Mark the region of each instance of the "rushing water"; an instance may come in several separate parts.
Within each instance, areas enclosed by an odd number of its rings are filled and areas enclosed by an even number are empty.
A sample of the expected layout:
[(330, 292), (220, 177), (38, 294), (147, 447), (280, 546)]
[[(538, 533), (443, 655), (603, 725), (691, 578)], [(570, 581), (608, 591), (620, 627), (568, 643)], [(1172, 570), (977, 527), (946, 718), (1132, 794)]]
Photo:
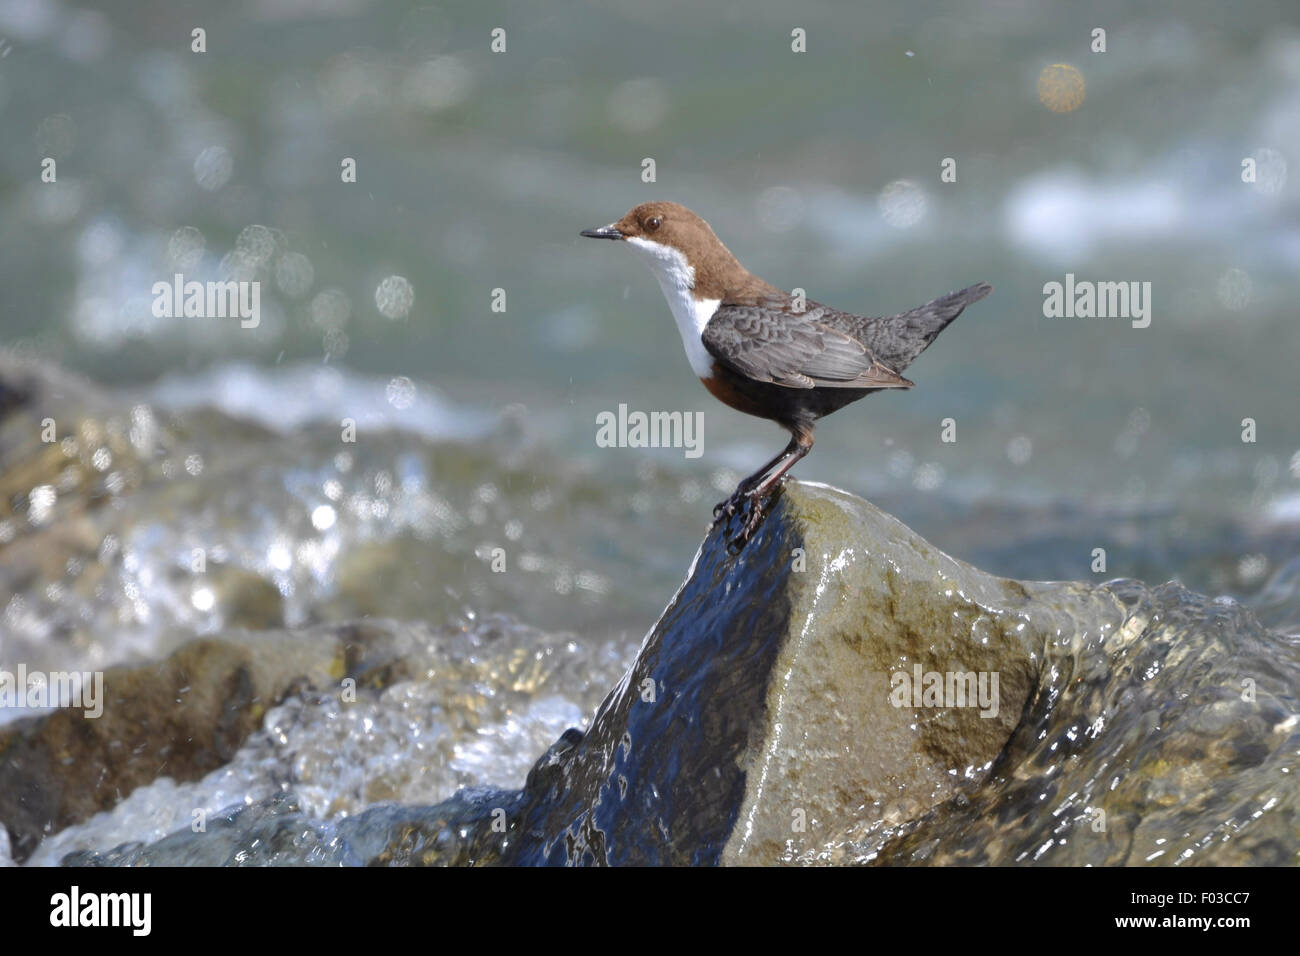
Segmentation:
[[(623, 249), (576, 238), (646, 198), (676, 198), (702, 213), (744, 262), (766, 278), (846, 309), (889, 313), (981, 279), (996, 291), (961, 317), (913, 367), (914, 392), (876, 396), (826, 422), (799, 473), (869, 496), (947, 551), (992, 572), (1032, 579), (1131, 576), (1243, 599), (1274, 629), (1300, 632), (1300, 422), (1296, 417), (1300, 18), (1290, 6), (1244, 8), (1227, 21), (1211, 2), (1046, 11), (1027, 4), (817, 8), (792, 18), (786, 3), (727, 7), (555, 4), (503, 12), (486, 5), (264, 2), (216, 7), (157, 2), (93, 11), (41, 0), (0, 0), (0, 341), (16, 369), (36, 360), (86, 375), (105, 391), (52, 387), (62, 373), (37, 373), (49, 402), (6, 419), (0, 546), (0, 661), (79, 669), (158, 657), (195, 635), (376, 617), (470, 629), (492, 614), (521, 642), (559, 648), (576, 639), (594, 660), (491, 718), (514, 745), (485, 746), (474, 774), (441, 774), (416, 800), (465, 782), (503, 783), (596, 700), (677, 585), (717, 499), (785, 440), (775, 428), (717, 407), (692, 379), (655, 282)], [(704, 454), (596, 447), (596, 414), (619, 408), (704, 411)], [(151, 288), (175, 275), (261, 282), (260, 322), (155, 316)], [(1044, 318), (1043, 286), (1066, 278), (1151, 282), (1152, 321)], [(91, 844), (147, 838), (156, 808), (243, 801), (271, 786), (252, 773), (181, 795), (145, 794)], [(1068, 113), (1045, 109), (1036, 85), (1045, 66), (1071, 63), (1087, 82), (1084, 103)], [(36, 422), (62, 408), (78, 430), (54, 460), (33, 445)], [(428, 726), (452, 747), (472, 747), (474, 730)], [(1088, 49), (1096, 23), (1108, 24), (1108, 52)], [(807, 30), (808, 54), (790, 52), (792, 28)], [(363, 440), (340, 443), (341, 420), (354, 420)], [(207, 29), (207, 53), (190, 51), (193, 26)], [(507, 30), (506, 52), (489, 51), (492, 28)], [(43, 158), (57, 161), (57, 182), (40, 182)], [(657, 182), (641, 182), (643, 158), (656, 159)], [(939, 181), (946, 157), (956, 159), (957, 182)], [(209, 562), (203, 579), (191, 572), (195, 548)], [(1256, 183), (1241, 182), (1245, 157), (1256, 161)], [(356, 183), (341, 181), (346, 158), (356, 159)], [(510, 571), (490, 569), (499, 547)]]

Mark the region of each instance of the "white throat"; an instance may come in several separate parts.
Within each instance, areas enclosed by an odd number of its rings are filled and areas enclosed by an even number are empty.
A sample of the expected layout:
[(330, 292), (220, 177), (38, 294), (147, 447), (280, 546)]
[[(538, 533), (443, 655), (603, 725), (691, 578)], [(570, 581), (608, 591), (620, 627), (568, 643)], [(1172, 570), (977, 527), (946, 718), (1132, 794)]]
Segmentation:
[(679, 330), (689, 363), (699, 378), (712, 378), (713, 358), (704, 346), (701, 337), (705, 327), (721, 302), (717, 299), (697, 299), (694, 294), (695, 271), (682, 253), (672, 247), (640, 237), (630, 237), (625, 239), (649, 265), (656, 277), (667, 300)]

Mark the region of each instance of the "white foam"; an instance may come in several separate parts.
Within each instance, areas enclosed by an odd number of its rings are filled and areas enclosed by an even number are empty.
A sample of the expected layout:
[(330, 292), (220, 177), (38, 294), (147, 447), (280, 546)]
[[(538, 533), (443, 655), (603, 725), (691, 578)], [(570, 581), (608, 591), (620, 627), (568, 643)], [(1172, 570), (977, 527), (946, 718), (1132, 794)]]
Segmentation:
[(331, 366), (297, 365), (267, 370), (242, 361), (218, 366), (196, 375), (171, 374), (155, 385), (152, 396), (159, 404), (177, 411), (209, 407), (286, 434), (308, 424), (337, 423), (350, 417), (360, 430), (407, 430), (435, 440), (472, 438), (486, 433), (493, 422), (487, 413), (450, 404), (424, 383), (417, 383), (410, 406), (398, 409), (388, 400), (389, 381)]

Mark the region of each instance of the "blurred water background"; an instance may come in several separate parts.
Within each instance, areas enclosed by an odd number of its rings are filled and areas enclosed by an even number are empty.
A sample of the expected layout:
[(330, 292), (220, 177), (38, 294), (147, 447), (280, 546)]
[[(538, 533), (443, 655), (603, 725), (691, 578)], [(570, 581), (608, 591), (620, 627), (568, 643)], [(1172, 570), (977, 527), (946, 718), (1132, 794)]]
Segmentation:
[[(1296, 412), (1300, 251), (1300, 158), (1300, 9), (1291, 3), (1044, 4), (1008, 1), (870, 4), (556, 2), (533, 5), (282, 0), (214, 4), (0, 0), (0, 341), (15, 363), (77, 372), (102, 387), (77, 412), (103, 425), (70, 451), (96, 480), (70, 494), (9, 487), (0, 656), (50, 667), (106, 664), (164, 653), (186, 638), (232, 626), (293, 626), (371, 615), (462, 627), (497, 613), (606, 647), (605, 665), (557, 693), (571, 703), (535, 736), (543, 741), (588, 708), (680, 581), (716, 499), (786, 441), (774, 426), (719, 407), (693, 379), (657, 283), (625, 249), (577, 237), (653, 197), (693, 207), (754, 273), (844, 310), (892, 314), (981, 279), (996, 291), (962, 316), (910, 370), (916, 390), (875, 396), (827, 420), (799, 473), (872, 498), (944, 550), (993, 572), (1032, 579), (1134, 576), (1246, 599), (1272, 627), (1300, 631), (1300, 429)], [(704, 454), (596, 447), (596, 416), (623, 403), (634, 409), (704, 412)], [(180, 271), (189, 279), (260, 280), (261, 322), (154, 317), (151, 288)], [(1042, 287), (1071, 273), (1081, 280), (1151, 282), (1153, 320), (1044, 318)], [(141, 481), (114, 482), (115, 459), (94, 459), (99, 441), (141, 417), (175, 425), (170, 444), (131, 433)], [(269, 591), (263, 604), (184, 572), (197, 546)], [(102, 504), (83, 545), (50, 544), (51, 529), (78, 510), (77, 495)], [(1063, 102), (1039, 80), (1061, 63), (1084, 83)], [(339, 420), (356, 419), (362, 441), (340, 446)], [(489, 555), (500, 545), (515, 574), (493, 575)], [(44, 158), (57, 161), (57, 183), (40, 181)], [(793, 29), (806, 30), (807, 53), (791, 52)], [(956, 420), (957, 442), (940, 441), (945, 418)], [(944, 159), (956, 159), (956, 182), (940, 181)], [(194, 28), (206, 30), (206, 53), (191, 51)], [(655, 159), (657, 182), (641, 181), (644, 158)], [(356, 160), (356, 183), (342, 182), (343, 160)], [(1106, 29), (1106, 52), (1091, 52), (1096, 27)], [(505, 52), (491, 52), (493, 29), (505, 30)]]

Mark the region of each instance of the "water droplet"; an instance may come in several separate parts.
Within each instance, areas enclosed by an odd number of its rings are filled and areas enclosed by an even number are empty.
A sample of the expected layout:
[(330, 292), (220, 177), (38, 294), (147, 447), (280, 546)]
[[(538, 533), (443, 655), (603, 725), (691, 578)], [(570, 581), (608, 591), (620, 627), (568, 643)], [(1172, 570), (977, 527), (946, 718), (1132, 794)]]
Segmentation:
[(29, 494), (29, 505), (28, 520), (33, 525), (39, 525), (48, 520), (57, 501), (57, 490), (51, 485), (40, 485), (32, 488)]
[(314, 509), (311, 516), (311, 521), (314, 528), (319, 531), (324, 531), (334, 526), (336, 519), (335, 509), (327, 505), (321, 505)]
[(1259, 148), (1254, 153), (1256, 178), (1253, 188), (1266, 195), (1276, 195), (1282, 192), (1286, 182), (1288, 169), (1286, 160), (1282, 153), (1273, 148)]
[(346, 294), (337, 288), (330, 288), (322, 291), (313, 298), (311, 305), (312, 322), (323, 330), (341, 329), (351, 317), (352, 308), (350, 300)]
[(309, 259), (303, 253), (291, 252), (280, 257), (276, 264), (275, 277), (277, 285), (284, 294), (291, 298), (299, 298), (307, 293), (314, 279), (314, 269)]
[(235, 252), (243, 259), (257, 266), (262, 266), (270, 261), (276, 250), (275, 238), (270, 229), (262, 225), (250, 225), (241, 231), (235, 242)]
[(274, 569), (280, 571), (287, 571), (292, 565), (292, 555), (288, 547), (281, 543), (276, 543), (269, 549), (267, 557), (268, 563)]
[(1040, 101), (1051, 111), (1061, 113), (1073, 111), (1083, 104), (1086, 96), (1086, 86), (1084, 76), (1079, 69), (1069, 64), (1057, 63), (1044, 68), (1038, 77), (1037, 88)]
[(167, 257), (172, 266), (182, 270), (191, 269), (199, 263), (205, 250), (205, 238), (200, 230), (192, 226), (185, 226), (175, 231), (168, 242)]
[(394, 378), (388, 383), (386, 393), (388, 402), (395, 408), (399, 410), (409, 408), (414, 402), (417, 388), (410, 378), (400, 376)]
[(1238, 564), (1238, 575), (1244, 584), (1249, 584), (1257, 581), (1264, 576), (1268, 568), (1268, 560), (1266, 556), (1261, 554), (1251, 554), (1242, 557)]
[(228, 183), (233, 173), (233, 160), (229, 150), (221, 146), (210, 146), (201, 151), (194, 161), (193, 172), (196, 183), (203, 191), (214, 192), (219, 190)]
[(405, 318), (414, 304), (414, 291), (409, 281), (401, 276), (394, 275), (384, 278), (375, 291), (375, 300), (378, 310), (386, 317), (392, 319)]
[(403, 84), (403, 92), (408, 103), (414, 107), (429, 112), (436, 112), (458, 105), (467, 98), (473, 84), (472, 73), (455, 56), (445, 55), (427, 60), (408, 73)]
[(944, 481), (944, 471), (939, 465), (932, 463), (926, 463), (917, 468), (913, 476), (913, 486), (922, 491), (930, 491), (937, 490)]
[(331, 329), (324, 333), (322, 340), (323, 350), (328, 358), (341, 358), (346, 354), (350, 346), (350, 340), (347, 334), (339, 329)]
[(920, 222), (926, 214), (928, 202), (924, 190), (917, 184), (909, 180), (897, 180), (884, 187), (878, 198), (878, 204), (883, 218), (890, 225), (896, 228), (908, 228)]
[(900, 450), (889, 454), (887, 466), (891, 474), (899, 478), (905, 478), (912, 470), (914, 459), (912, 454), (904, 450)]

